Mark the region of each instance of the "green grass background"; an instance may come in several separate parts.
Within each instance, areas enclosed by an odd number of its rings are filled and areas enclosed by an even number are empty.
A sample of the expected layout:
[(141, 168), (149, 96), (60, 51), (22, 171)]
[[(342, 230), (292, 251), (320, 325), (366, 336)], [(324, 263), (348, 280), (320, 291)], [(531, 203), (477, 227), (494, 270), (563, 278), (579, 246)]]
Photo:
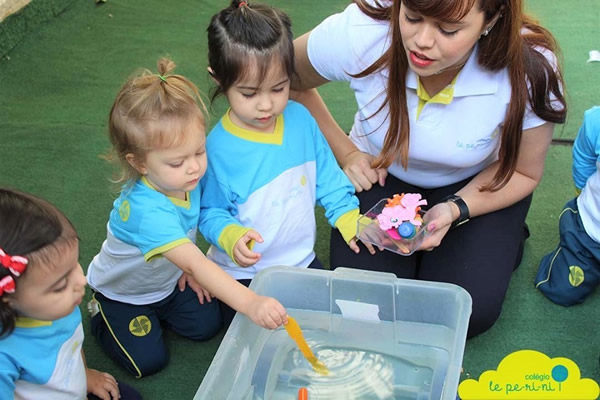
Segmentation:
[[(193, 80), (207, 93), (210, 88), (206, 67), (206, 27), (212, 15), (226, 5), (228, 1), (182, 0), (170, 2), (154, 0), (111, 0), (98, 6), (91, 0), (74, 1), (54, 19), (34, 25), (22, 40), (5, 52), (0, 60), (0, 183), (43, 196), (64, 211), (76, 226), (81, 238), (81, 264), (86, 267), (104, 241), (107, 218), (115, 195), (108, 180), (114, 170), (98, 156), (107, 150), (106, 123), (108, 111), (120, 86), (131, 73), (141, 67), (154, 69), (159, 56), (168, 55), (179, 65), (177, 71)], [(594, 294), (584, 304), (569, 308), (554, 305), (533, 288), (533, 281), (540, 258), (557, 244), (557, 218), (564, 203), (573, 195), (570, 146), (556, 146), (550, 148), (544, 179), (536, 191), (528, 220), (533, 235), (527, 242), (522, 266), (514, 273), (501, 317), (491, 330), (467, 342), (464, 360), (464, 376), (478, 377), (483, 371), (496, 368), (503, 357), (516, 350), (531, 349), (542, 351), (551, 357), (569, 357), (579, 365), (583, 376), (600, 381), (598, 358), (600, 353), (600, 295)], [(600, 49), (600, 13), (597, 0), (527, 0), (526, 5), (557, 37), (562, 49), (570, 114), (566, 124), (556, 128), (555, 138), (570, 139), (575, 137), (584, 110), (600, 102), (600, 63), (586, 63), (589, 49)], [(139, 380), (131, 378), (103, 354), (89, 333), (84, 345), (89, 366), (107, 371), (138, 388), (146, 399), (192, 399), (223, 335), (204, 343), (197, 343), (166, 333), (171, 359), (167, 368), (158, 374)], [(309, 30), (328, 15), (342, 9), (348, 2), (344, 0), (318, 0), (280, 1), (265, 1), (281, 8), (291, 16), (296, 36)], [(351, 92), (344, 84), (329, 84), (320, 91), (343, 129), (349, 130), (356, 107)], [(328, 265), (328, 227), (319, 211), (317, 254)], [(8, 40), (5, 32), (13, 32), (20, 20), (17, 14), (0, 25), (0, 41)], [(214, 107), (213, 123), (219, 118), (224, 106), (222, 102)], [(86, 334), (89, 320), (82, 304)]]

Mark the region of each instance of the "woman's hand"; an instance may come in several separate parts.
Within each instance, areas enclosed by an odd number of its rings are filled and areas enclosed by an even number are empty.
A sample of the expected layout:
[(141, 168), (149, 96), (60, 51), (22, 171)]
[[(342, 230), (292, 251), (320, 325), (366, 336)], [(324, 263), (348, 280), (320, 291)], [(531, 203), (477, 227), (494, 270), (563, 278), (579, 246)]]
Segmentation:
[(255, 295), (254, 298), (248, 308), (247, 316), (256, 324), (268, 329), (274, 329), (287, 322), (287, 314), (285, 308), (274, 298), (257, 295)]
[(360, 192), (364, 190), (370, 190), (375, 183), (379, 183), (381, 187), (384, 186), (387, 175), (387, 170), (379, 168), (373, 169), (371, 165), (374, 159), (373, 155), (356, 150), (347, 155), (344, 159), (343, 166), (342, 164), (343, 170), (351, 181), (355, 188), (356, 192)]
[(239, 239), (234, 246), (233, 250), (233, 254), (234, 260), (239, 266), (243, 267), (247, 267), (253, 265), (260, 260), (261, 254), (253, 251), (250, 249), (252, 241), (255, 241), (261, 243), (263, 242), (261, 235), (257, 232), (253, 230), (250, 230)]
[(423, 241), (418, 250), (430, 251), (439, 246), (442, 240), (450, 228), (453, 221), (454, 220), (453, 205), (447, 202), (438, 203), (425, 213), (425, 228), (427, 231)]
[(204, 288), (189, 274), (183, 273), (178, 281), (178, 286), (181, 292), (185, 290), (186, 284), (197, 294), (198, 298), (200, 304), (204, 304), (205, 299), (208, 303), (212, 302), (213, 296)]
[(87, 388), (87, 392), (95, 395), (103, 400), (108, 400), (119, 399), (120, 395), (118, 385), (116, 380), (112, 375), (94, 369), (86, 368)]

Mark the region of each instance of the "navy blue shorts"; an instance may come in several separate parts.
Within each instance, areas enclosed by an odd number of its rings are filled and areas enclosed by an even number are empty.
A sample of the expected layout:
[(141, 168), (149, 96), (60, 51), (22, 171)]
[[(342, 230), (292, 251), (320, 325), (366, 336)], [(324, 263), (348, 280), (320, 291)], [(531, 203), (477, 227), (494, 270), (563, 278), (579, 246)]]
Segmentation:
[(158, 302), (146, 305), (134, 305), (109, 299), (98, 292), (93, 292), (93, 297), (99, 304), (100, 312), (93, 317), (91, 323), (92, 332), (105, 352), (115, 361), (137, 377), (147, 376), (161, 370), (168, 363), (168, 353), (163, 336), (163, 325), (180, 335), (195, 340), (208, 340), (218, 333), (222, 326), (222, 320), (218, 302), (215, 298), (211, 303), (200, 304), (195, 292), (187, 286), (182, 293), (177, 286), (167, 298)]
[(596, 242), (586, 233), (578, 211), (577, 198), (568, 201), (559, 217), (560, 242), (556, 249), (542, 258), (535, 281), (536, 287), (547, 297), (552, 301), (563, 306), (569, 306), (583, 302), (588, 295), (593, 292), (600, 283), (600, 244)]

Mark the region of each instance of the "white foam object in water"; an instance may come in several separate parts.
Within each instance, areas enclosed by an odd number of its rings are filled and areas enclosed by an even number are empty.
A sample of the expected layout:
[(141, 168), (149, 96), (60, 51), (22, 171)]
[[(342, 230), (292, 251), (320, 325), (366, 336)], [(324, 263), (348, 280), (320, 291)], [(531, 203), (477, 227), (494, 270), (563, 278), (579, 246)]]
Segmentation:
[(341, 311), (344, 318), (355, 319), (373, 322), (380, 322), (379, 313), (379, 306), (375, 304), (371, 304), (352, 301), (337, 299), (336, 298), (335, 302), (339, 307)]
[(589, 52), (589, 59), (587, 60), (588, 64), (590, 62), (600, 62), (600, 51), (596, 50), (592, 50), (590, 51)]

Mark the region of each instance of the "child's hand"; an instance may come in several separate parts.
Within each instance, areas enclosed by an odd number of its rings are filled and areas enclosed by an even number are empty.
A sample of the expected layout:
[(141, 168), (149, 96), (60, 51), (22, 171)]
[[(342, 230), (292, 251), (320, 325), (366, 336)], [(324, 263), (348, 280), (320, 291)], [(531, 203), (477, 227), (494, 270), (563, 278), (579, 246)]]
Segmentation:
[(178, 280), (178, 286), (180, 291), (184, 291), (186, 284), (197, 294), (198, 298), (200, 304), (204, 304), (205, 299), (209, 304), (212, 300), (213, 296), (205, 289), (190, 275), (184, 272)]
[[(352, 251), (353, 250), (357, 255), (360, 251), (358, 244), (358, 239), (356, 238), (352, 238), (348, 244), (348, 245)], [(366, 247), (370, 254), (374, 255), (376, 252), (372, 244), (368, 242), (364, 241), (360, 242)]]
[(256, 295), (249, 307), (248, 316), (254, 323), (268, 329), (274, 329), (287, 322), (287, 314), (285, 308), (274, 298)]
[(260, 260), (261, 254), (253, 251), (250, 248), (251, 243), (253, 240), (262, 244), (263, 240), (259, 233), (253, 230), (250, 230), (239, 239), (234, 246), (233, 251), (234, 260), (239, 266), (243, 267), (247, 267), (253, 265)]
[(93, 369), (87, 368), (86, 367), (87, 388), (87, 392), (95, 395), (104, 400), (117, 400), (120, 396), (118, 385), (116, 379), (110, 374)]

